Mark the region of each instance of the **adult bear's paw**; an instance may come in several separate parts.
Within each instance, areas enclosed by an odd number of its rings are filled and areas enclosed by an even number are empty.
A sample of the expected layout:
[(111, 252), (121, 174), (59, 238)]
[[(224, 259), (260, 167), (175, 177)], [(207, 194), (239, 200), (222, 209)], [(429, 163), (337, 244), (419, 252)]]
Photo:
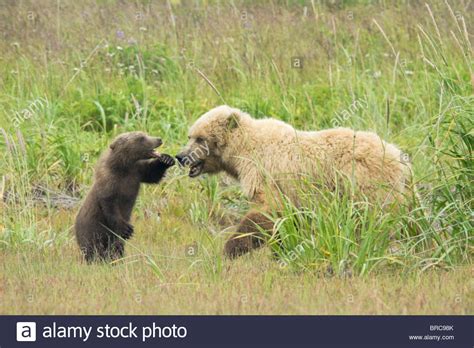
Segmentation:
[(226, 257), (233, 259), (247, 253), (251, 250), (251, 241), (250, 236), (241, 237), (237, 235), (229, 239), (226, 243), (224, 249), (224, 253)]

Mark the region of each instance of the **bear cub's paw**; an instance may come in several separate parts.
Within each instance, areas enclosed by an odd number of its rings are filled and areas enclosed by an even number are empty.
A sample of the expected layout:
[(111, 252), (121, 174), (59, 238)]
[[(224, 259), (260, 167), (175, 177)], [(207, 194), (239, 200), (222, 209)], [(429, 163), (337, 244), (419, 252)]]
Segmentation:
[(161, 154), (159, 158), (159, 161), (169, 167), (173, 166), (175, 163), (175, 159), (171, 156), (167, 154)]
[(120, 233), (120, 236), (124, 239), (130, 239), (133, 234), (134, 230), (134, 227), (130, 224), (126, 222), (125, 221), (119, 229)]

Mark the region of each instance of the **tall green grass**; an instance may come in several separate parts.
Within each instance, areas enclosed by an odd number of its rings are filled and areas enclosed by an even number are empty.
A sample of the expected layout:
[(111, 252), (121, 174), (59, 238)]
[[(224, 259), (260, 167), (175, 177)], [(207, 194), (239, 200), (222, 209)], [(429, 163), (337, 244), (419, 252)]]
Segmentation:
[[(472, 49), (470, 39), (473, 15), (465, 2), (434, 2), (427, 5), (415, 2), (343, 1), (337, 3), (289, 1), (264, 4), (242, 1), (226, 4), (217, 1), (201, 2), (170, 1), (170, 5), (158, 2), (47, 2), (21, 1), (0, 6), (0, 24), (5, 37), (0, 43), (0, 124), (1, 225), (0, 248), (14, 248), (30, 242), (38, 246), (70, 242), (70, 227), (52, 222), (61, 208), (35, 198), (38, 187), (78, 198), (82, 197), (91, 183), (94, 163), (111, 138), (121, 132), (140, 129), (164, 138), (167, 152), (177, 152), (185, 142), (188, 126), (203, 112), (224, 102), (243, 109), (256, 117), (276, 117), (306, 130), (332, 127), (333, 120), (357, 100), (364, 100), (366, 105), (343, 120), (341, 126), (373, 130), (410, 153), (421, 200), (409, 211), (398, 215), (376, 212), (368, 203), (336, 198), (325, 192), (321, 199), (302, 208), (288, 205), (278, 221), (279, 242), (271, 245), (281, 261), (301, 242), (315, 240), (316, 248), (305, 248), (303, 255), (290, 262), (291, 267), (329, 269), (340, 274), (365, 274), (391, 265), (420, 270), (472, 262), (473, 242), (473, 175), (472, 158), (474, 109)], [(178, 173), (166, 188), (173, 191), (169, 204), (186, 216), (185, 221), (217, 232), (243, 212), (246, 205), (235, 186), (213, 178), (191, 182)], [(26, 109), (39, 97), (49, 101), (17, 126), (13, 115)], [(302, 57), (301, 70), (291, 65), (293, 57)], [(211, 81), (218, 93), (203, 79), (203, 75)]]

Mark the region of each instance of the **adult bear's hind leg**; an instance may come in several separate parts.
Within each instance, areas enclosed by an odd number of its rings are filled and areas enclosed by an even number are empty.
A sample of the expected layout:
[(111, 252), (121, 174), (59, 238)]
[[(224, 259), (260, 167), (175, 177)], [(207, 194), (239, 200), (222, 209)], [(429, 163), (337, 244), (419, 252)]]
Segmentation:
[(224, 251), (225, 255), (231, 258), (235, 258), (249, 252), (262, 246), (264, 237), (261, 231), (262, 229), (269, 232), (273, 231), (273, 222), (266, 216), (262, 213), (257, 211), (251, 211), (241, 220), (236, 233), (227, 240)]

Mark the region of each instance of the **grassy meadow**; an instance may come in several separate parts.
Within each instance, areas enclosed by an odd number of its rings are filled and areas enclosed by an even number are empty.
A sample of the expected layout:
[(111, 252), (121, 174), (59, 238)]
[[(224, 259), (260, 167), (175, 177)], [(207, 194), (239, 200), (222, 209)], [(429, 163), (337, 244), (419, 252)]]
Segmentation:
[[(473, 50), (474, 3), (466, 0), (444, 2), (344, 0), (338, 1), (140, 1), (0, 0), (0, 314), (474, 314), (473, 254), (474, 250), (474, 77)], [(79, 204), (91, 186), (95, 161), (113, 137), (120, 133), (139, 129), (163, 138), (162, 152), (176, 154), (187, 141), (187, 129), (201, 114), (222, 103), (237, 107), (256, 117), (275, 117), (307, 131), (341, 126), (374, 131), (402, 149), (412, 164), (418, 195), (410, 205), (393, 212), (382, 212), (368, 202), (356, 202), (337, 193), (319, 192), (317, 201), (310, 194), (302, 209), (286, 204), (283, 216), (275, 216), (276, 228), (267, 247), (232, 261), (222, 254), (224, 241), (250, 206), (236, 183), (222, 175), (191, 180), (184, 169), (173, 168), (162, 185), (143, 187), (133, 215), (134, 237), (126, 244), (126, 258), (114, 264), (85, 265), (81, 259), (72, 228)]]

